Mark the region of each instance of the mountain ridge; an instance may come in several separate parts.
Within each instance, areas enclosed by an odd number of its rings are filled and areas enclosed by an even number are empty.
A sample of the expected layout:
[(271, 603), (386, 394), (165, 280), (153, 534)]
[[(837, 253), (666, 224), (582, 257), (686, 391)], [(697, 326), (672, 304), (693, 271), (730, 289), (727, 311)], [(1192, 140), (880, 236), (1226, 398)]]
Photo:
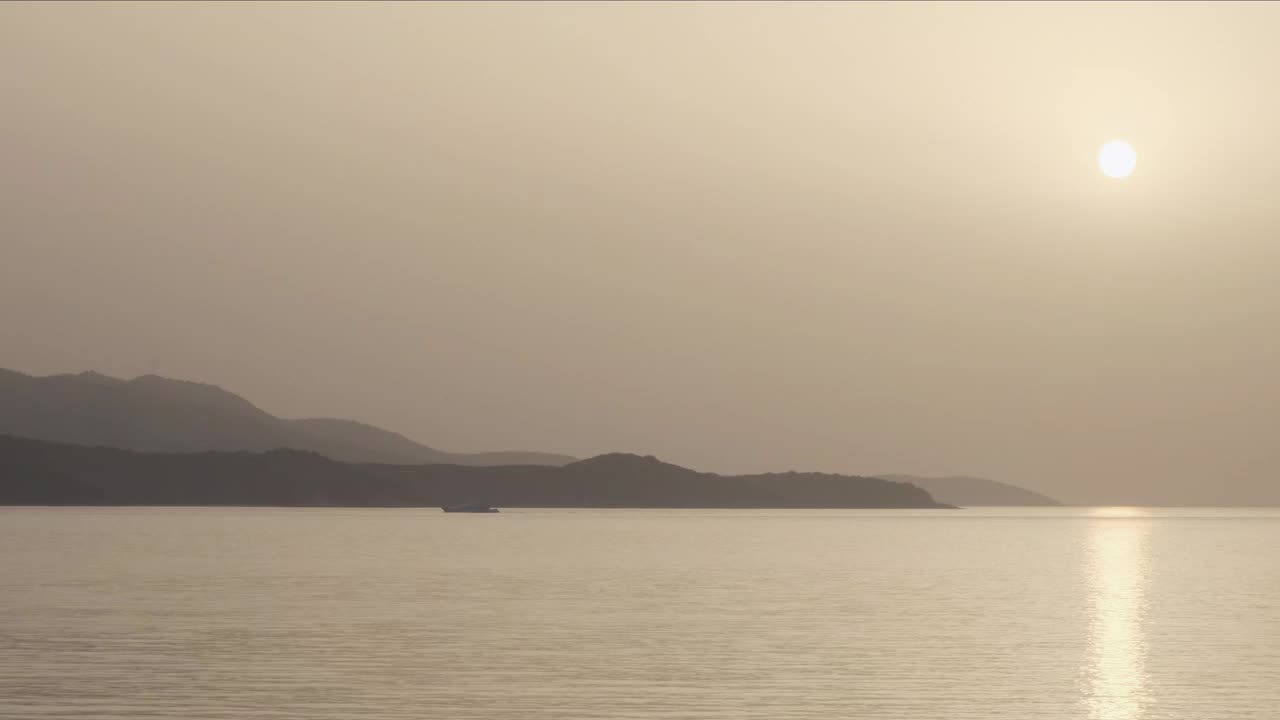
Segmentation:
[(97, 445), (147, 452), (184, 452), (286, 449), (311, 450), (336, 460), (354, 462), (417, 463), (453, 463), (467, 465), (530, 464), (562, 465), (577, 460), (572, 456), (541, 452), (499, 451), (492, 453), (452, 453), (421, 444), (403, 435), (363, 422), (333, 418), (283, 418), (270, 414), (243, 397), (215, 385), (147, 374), (131, 379), (116, 378), (93, 371), (37, 376), (0, 368), (0, 433), (70, 444)]
[[(609, 453), (582, 460), (565, 455), (518, 451), (452, 453), (421, 444), (401, 434), (356, 420), (327, 417), (283, 418), (272, 415), (245, 398), (213, 384), (146, 374), (127, 380), (92, 371), (36, 376), (0, 367), (0, 434), (81, 445), (112, 447), (151, 453), (190, 453), (210, 451), (264, 451), (281, 448), (311, 451), (340, 462), (408, 465), (445, 464), (489, 466), (526, 465), (582, 465), (571, 472), (598, 471), (612, 463), (614, 473), (633, 476), (644, 463), (662, 463), (668, 476), (686, 471), (694, 481), (707, 474), (663, 463), (650, 455)], [(965, 476), (937, 478), (887, 474), (874, 477), (915, 484), (943, 503), (960, 506), (991, 505), (1053, 506), (1061, 502), (1015, 485)], [(812, 479), (820, 474), (801, 473)]]

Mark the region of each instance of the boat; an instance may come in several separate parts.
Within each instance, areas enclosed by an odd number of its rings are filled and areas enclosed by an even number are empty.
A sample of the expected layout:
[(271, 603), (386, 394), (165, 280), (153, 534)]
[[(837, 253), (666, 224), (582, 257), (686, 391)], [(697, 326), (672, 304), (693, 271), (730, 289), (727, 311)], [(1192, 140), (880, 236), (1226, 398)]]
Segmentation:
[(479, 503), (463, 503), (452, 505), (442, 506), (441, 510), (447, 513), (453, 512), (466, 513), (498, 513), (498, 509)]

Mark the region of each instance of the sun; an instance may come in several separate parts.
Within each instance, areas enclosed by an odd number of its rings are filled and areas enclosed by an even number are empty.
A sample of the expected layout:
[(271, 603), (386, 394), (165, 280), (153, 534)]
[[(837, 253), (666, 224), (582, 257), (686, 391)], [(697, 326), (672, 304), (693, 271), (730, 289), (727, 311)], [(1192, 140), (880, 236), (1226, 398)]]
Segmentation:
[(1129, 143), (1122, 140), (1112, 140), (1103, 145), (1098, 154), (1098, 162), (1102, 172), (1110, 178), (1119, 179), (1127, 177), (1133, 172), (1136, 166), (1137, 156), (1135, 150)]

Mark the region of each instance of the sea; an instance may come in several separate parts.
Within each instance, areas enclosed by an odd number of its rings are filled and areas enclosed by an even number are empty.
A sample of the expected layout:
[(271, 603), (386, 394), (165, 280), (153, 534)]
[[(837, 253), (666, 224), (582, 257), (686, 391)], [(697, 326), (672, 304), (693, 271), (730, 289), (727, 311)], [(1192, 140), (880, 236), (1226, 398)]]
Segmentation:
[(497, 514), (445, 514), (436, 509), (0, 508), (0, 719), (541, 720), (617, 719), (1210, 720), (1280, 718), (1280, 509), (976, 508), (957, 510), (506, 510)]

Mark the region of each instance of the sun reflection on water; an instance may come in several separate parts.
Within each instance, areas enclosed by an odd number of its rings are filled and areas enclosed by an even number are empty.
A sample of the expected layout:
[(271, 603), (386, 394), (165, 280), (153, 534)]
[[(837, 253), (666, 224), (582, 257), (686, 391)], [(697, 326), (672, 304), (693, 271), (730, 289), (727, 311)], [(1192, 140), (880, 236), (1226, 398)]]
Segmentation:
[(1087, 576), (1090, 593), (1090, 652), (1086, 670), (1089, 716), (1095, 720), (1139, 720), (1145, 716), (1148, 699), (1147, 695), (1145, 618), (1148, 577), (1148, 537), (1150, 525), (1138, 508), (1103, 508), (1094, 513), (1097, 518), (1090, 526)]

